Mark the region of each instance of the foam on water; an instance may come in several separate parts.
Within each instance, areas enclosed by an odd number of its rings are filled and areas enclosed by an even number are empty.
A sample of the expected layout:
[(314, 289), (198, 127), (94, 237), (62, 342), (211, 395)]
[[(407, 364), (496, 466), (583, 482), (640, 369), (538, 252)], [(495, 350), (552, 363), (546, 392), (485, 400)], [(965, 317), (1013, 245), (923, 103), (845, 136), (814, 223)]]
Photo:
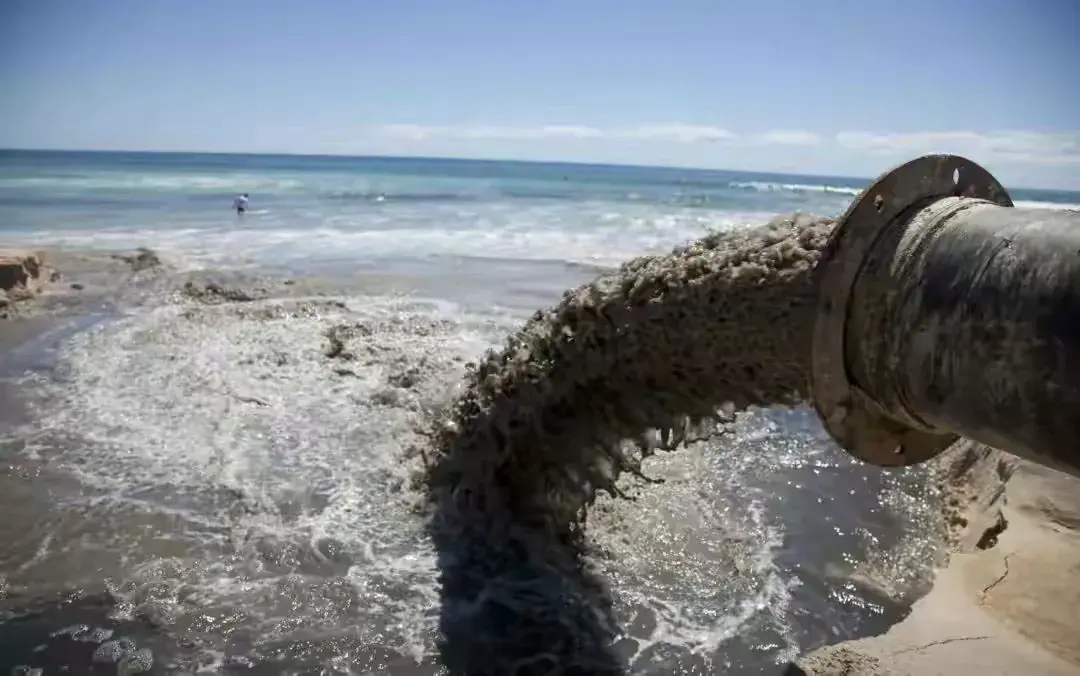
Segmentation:
[(357, 262), (401, 258), (484, 258), (525, 261), (556, 261), (614, 266), (633, 256), (669, 250), (675, 244), (716, 231), (727, 231), (767, 220), (768, 213), (705, 213), (694, 211), (659, 213), (649, 207), (613, 213), (608, 205), (583, 205), (573, 207), (487, 208), (467, 213), (453, 207), (417, 209), (397, 206), (379, 213), (323, 215), (306, 228), (304, 215), (294, 218), (292, 212), (272, 210), (269, 214), (250, 214), (241, 222), (226, 217), (214, 225), (200, 223), (188, 228), (177, 222), (170, 228), (45, 229), (11, 236), (14, 242), (26, 246), (46, 245), (111, 250), (146, 245), (193, 266), (220, 268), (248, 264), (316, 264), (320, 261), (347, 259)]
[[(23, 457), (48, 475), (56, 503), (31, 529), (41, 537), (16, 546), (25, 556), (3, 572), (14, 595), (65, 583), (93, 590), (104, 581), (119, 618), (141, 618), (200, 647), (185, 664), (247, 658), (411, 673), (416, 663), (502, 674), (515, 663), (526, 673), (544, 673), (554, 658), (592, 673), (708, 673), (729, 663), (741, 667), (784, 660), (808, 639), (789, 607), (821, 609), (825, 599), (806, 598), (789, 560), (805, 545), (778, 501), (786, 492), (768, 483), (848, 462), (820, 438), (761, 414), (729, 415), (748, 404), (796, 401), (804, 377), (799, 309), (808, 300), (807, 276), (830, 224), (801, 217), (754, 230), (715, 235), (665, 256), (641, 258), (572, 293), (553, 311), (538, 313), (501, 353), (483, 356), (477, 368), (465, 366), (519, 322), (513, 313), (417, 299), (362, 297), (225, 302), (225, 296), (186, 291), (73, 338), (60, 353), (55, 384), (33, 383), (39, 402)], [(897, 571), (915, 574), (928, 564), (933, 539), (892, 535), (900, 554), (881, 554), (881, 579), (908, 588)], [(502, 422), (484, 423), (466, 415), (478, 395), (504, 405)], [(833, 605), (866, 614), (864, 595), (852, 591)], [(883, 497), (870, 485), (851, 502), (859, 511)], [(491, 434), (503, 435), (499, 453), (484, 445)], [(441, 421), (434, 440), (422, 434), (431, 420)], [(425, 499), (434, 498), (435, 521), (425, 520)], [(643, 444), (636, 452), (618, 445), (626, 437)], [(679, 454), (650, 455), (683, 442)], [(427, 484), (413, 481), (424, 466)]]
[[(300, 299), (210, 306), (192, 302), (146, 310), (76, 337), (66, 347), (59, 363), (59, 382), (44, 393), (29, 454), (76, 478), (90, 491), (67, 495), (62, 506), (94, 526), (93, 542), (70, 549), (63, 523), (46, 532), (34, 555), (7, 580), (13, 593), (65, 568), (69, 585), (94, 588), (104, 572), (121, 618), (144, 617), (173, 632), (199, 638), (204, 662), (252, 641), (266, 654), (308, 635), (323, 642), (346, 631), (357, 664), (385, 650), (423, 662), (433, 659), (439, 598), (437, 559), (415, 508), (420, 495), (411, 491), (401, 446), (419, 442), (413, 427), (452, 393), (465, 359), (476, 355), (511, 326), (507, 314), (466, 315), (447, 303), (367, 298), (338, 301)], [(639, 504), (611, 500), (598, 507), (591, 531), (598, 547), (597, 565), (621, 582), (616, 607), (629, 624), (643, 612), (653, 619), (636, 628), (626, 656), (648, 665), (673, 646), (705, 650), (735, 635), (757, 612), (782, 613), (787, 587), (775, 569), (771, 553), (781, 534), (751, 502), (735, 509), (720, 496), (701, 503), (698, 514), (664, 512), (696, 494), (724, 496), (716, 477), (734, 481), (735, 471), (709, 469), (705, 446), (697, 445), (683, 455), (661, 460), (653, 469), (670, 480), (641, 495)], [(690, 528), (704, 527), (711, 533), (671, 560), (660, 553), (677, 542), (663, 537), (640, 549), (644, 533), (665, 533), (664, 525), (685, 537)], [(329, 358), (329, 330), (344, 341), (345, 352)], [(709, 567), (733, 565), (740, 572), (718, 578)], [(86, 576), (71, 575), (71, 556), (85, 564)], [(691, 486), (677, 480), (679, 474), (697, 478)], [(666, 573), (658, 578), (648, 571), (658, 564)], [(648, 530), (636, 526), (643, 508)]]
[(663, 483), (633, 490), (633, 511), (625, 509), (616, 498), (603, 495), (591, 509), (587, 528), (599, 571), (611, 581), (618, 617), (625, 633), (624, 644), (638, 672), (648, 672), (662, 665), (662, 656), (673, 654), (711, 656), (719, 646), (738, 636), (777, 633), (783, 648), (775, 657), (782, 660), (798, 643), (787, 630), (786, 613), (794, 580), (783, 575), (777, 564), (776, 551), (784, 544), (784, 529), (770, 518), (748, 487), (736, 484), (747, 476), (739, 470), (739, 459), (722, 457), (714, 448), (696, 444), (677, 455), (658, 458), (645, 464), (648, 476), (663, 479)]
[(259, 190), (277, 192), (301, 189), (305, 184), (298, 179), (269, 177), (264, 174), (244, 173), (198, 175), (188, 174), (149, 174), (142, 172), (121, 173), (117, 172), (103, 172), (87, 175), (45, 176), (21, 176), (0, 178), (0, 190), (40, 190), (73, 192), (85, 191), (89, 192), (106, 191), (128, 192), (135, 191), (205, 193), (217, 194)]
[[(347, 625), (350, 639), (362, 648), (380, 644), (407, 656), (430, 646), (436, 591), (431, 550), (424, 544), (400, 451), (418, 417), (445, 397), (461, 370), (461, 363), (503, 330), (494, 318), (464, 319), (446, 304), (386, 299), (366, 302), (295, 301), (209, 307), (196, 303), (156, 308), (75, 338), (60, 361), (61, 379), (41, 409), (34, 452), (91, 489), (88, 494), (68, 496), (64, 503), (98, 522), (97, 544), (118, 554), (106, 574), (115, 579), (111, 591), (134, 611), (180, 631), (205, 633), (238, 624), (262, 643), (308, 634), (336, 635)], [(350, 360), (326, 357), (327, 329), (356, 333)], [(149, 540), (137, 524), (162, 520), (173, 525)], [(97, 572), (87, 571), (88, 577), (69, 576), (68, 584), (94, 586)], [(15, 589), (33, 579), (33, 570), (9, 580)], [(231, 618), (238, 609), (247, 619)]]
[[(635, 255), (662, 252), (682, 241), (753, 224), (791, 211), (839, 215), (866, 184), (854, 179), (636, 167), (390, 158), (342, 158), (105, 153), (28, 153), (0, 152), (0, 233), (13, 246), (63, 246), (113, 249), (145, 246), (159, 250), (191, 269), (281, 264), (309, 274), (325, 261), (386, 264), (403, 258), (455, 265), (465, 257), (544, 263), (552, 261), (611, 267)], [(1021, 205), (1057, 208), (1076, 206), (1075, 193), (1016, 190), (1012, 195)], [(250, 192), (252, 209), (242, 221), (229, 210), (236, 192)]]
[(1080, 203), (1056, 202), (1036, 201), (1018, 200), (1013, 205), (1020, 208), (1076, 211), (1080, 211)]
[(754, 181), (746, 182), (731, 182), (731, 187), (769, 193), (775, 192), (812, 193), (830, 193), (842, 195), (854, 196), (862, 193), (862, 188), (846, 186), (836, 186), (825, 184), (811, 184), (777, 183)]

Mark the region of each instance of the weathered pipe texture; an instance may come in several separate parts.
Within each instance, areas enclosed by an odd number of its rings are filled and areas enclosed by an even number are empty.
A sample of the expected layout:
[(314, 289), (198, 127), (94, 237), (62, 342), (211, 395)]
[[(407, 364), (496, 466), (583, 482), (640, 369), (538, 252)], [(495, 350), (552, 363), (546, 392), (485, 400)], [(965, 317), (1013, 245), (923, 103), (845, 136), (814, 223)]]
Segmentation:
[(849, 376), (891, 417), (943, 434), (957, 434), (1080, 477), (1080, 212), (1012, 208), (969, 197), (946, 197), (908, 211), (902, 227), (890, 227), (873, 247), (853, 287), (845, 333)]
[(746, 231), (711, 236), (662, 256), (642, 257), (566, 295), (556, 308), (538, 313), (497, 352), (491, 351), (468, 373), (464, 392), (439, 421), (425, 454), (426, 482), (433, 509), (430, 525), (442, 575), (443, 660), (454, 674), (621, 673), (624, 666), (611, 649), (616, 630), (604, 584), (585, 570), (581, 555), (585, 510), (598, 489), (617, 493), (616, 480), (621, 472), (640, 474), (640, 460), (659, 449), (672, 449), (692, 436), (698, 424), (752, 405), (793, 404), (808, 396), (809, 348), (815, 301), (813, 272), (834, 223), (797, 215)]

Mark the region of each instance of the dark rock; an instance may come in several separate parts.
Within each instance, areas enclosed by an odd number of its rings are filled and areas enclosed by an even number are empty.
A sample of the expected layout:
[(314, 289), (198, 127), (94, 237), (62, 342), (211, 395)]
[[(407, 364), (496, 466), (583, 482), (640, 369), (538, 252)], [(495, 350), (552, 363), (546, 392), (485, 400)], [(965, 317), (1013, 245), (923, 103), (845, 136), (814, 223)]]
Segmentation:
[(146, 248), (137, 248), (134, 254), (116, 254), (112, 258), (123, 261), (129, 265), (133, 272), (138, 272), (159, 267), (163, 264), (156, 252)]
[(232, 289), (213, 282), (208, 282), (202, 285), (189, 281), (184, 284), (182, 292), (187, 297), (207, 303), (234, 302), (250, 302), (258, 299), (240, 289)]
[(53, 271), (47, 268), (40, 257), (35, 254), (24, 252), (0, 251), (0, 291), (6, 292), (9, 302), (31, 297), (40, 292), (44, 284), (52, 278)]
[(355, 355), (351, 352), (347, 351), (343, 338), (347, 327), (338, 325), (327, 330), (326, 334), (329, 344), (324, 353), (327, 358), (351, 361), (355, 359)]

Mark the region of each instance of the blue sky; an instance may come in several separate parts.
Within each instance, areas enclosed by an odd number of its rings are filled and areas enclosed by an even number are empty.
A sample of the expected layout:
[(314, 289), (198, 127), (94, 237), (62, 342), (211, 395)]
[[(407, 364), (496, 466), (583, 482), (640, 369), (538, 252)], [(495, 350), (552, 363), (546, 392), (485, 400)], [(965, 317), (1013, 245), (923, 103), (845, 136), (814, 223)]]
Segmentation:
[(637, 163), (868, 176), (927, 151), (963, 152), (1010, 183), (1080, 188), (1080, 6), (1075, 0), (664, 0), (547, 0), (539, 2), (472, 0), (5, 0), (0, 5), (0, 147), (25, 147), (424, 155)]

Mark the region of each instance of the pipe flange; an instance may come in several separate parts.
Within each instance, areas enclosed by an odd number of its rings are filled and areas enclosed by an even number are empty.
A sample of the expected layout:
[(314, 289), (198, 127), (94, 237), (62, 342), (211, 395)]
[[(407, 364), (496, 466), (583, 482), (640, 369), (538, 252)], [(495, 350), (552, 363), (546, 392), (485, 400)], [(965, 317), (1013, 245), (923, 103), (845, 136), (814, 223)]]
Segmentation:
[(957, 440), (958, 436), (925, 429), (915, 420), (899, 420), (886, 414), (876, 402), (849, 379), (845, 356), (845, 329), (851, 292), (865, 259), (880, 237), (891, 228), (906, 226), (900, 216), (913, 207), (947, 197), (966, 197), (982, 199), (1007, 207), (1014, 206), (1005, 189), (981, 166), (963, 157), (945, 154), (934, 154), (911, 160), (880, 176), (853, 202), (837, 224), (817, 268), (818, 305), (812, 340), (810, 388), (814, 406), (831, 436), (846, 450), (859, 459), (878, 466), (895, 467), (920, 463), (934, 457)]

